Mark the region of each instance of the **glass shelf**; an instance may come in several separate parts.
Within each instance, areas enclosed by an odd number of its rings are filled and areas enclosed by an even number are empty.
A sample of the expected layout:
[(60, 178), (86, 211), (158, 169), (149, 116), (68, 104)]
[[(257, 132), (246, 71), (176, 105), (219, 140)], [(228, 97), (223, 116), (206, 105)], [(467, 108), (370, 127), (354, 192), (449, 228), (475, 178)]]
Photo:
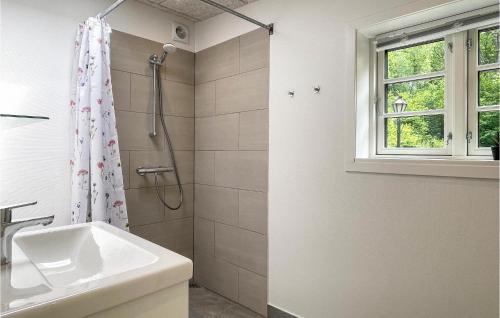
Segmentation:
[(5, 130), (13, 128), (27, 125), (49, 119), (49, 117), (41, 116), (22, 115), (10, 114), (6, 114), (0, 113), (0, 130)]

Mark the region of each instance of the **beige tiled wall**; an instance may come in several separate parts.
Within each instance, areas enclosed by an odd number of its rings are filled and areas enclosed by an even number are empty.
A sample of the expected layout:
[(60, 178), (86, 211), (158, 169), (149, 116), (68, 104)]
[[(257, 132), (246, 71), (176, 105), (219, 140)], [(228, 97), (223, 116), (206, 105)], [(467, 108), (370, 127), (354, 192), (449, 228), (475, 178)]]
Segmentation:
[(195, 278), (196, 282), (262, 314), (266, 315), (267, 295), (267, 209), (268, 153), (269, 36), (265, 30), (258, 30), (196, 53), (195, 74), (195, 135), (194, 236)]
[[(184, 189), (184, 203), (180, 210), (172, 211), (164, 207), (157, 197), (152, 177), (141, 177), (134, 172), (138, 166), (155, 165), (171, 166), (171, 160), (159, 119), (158, 110), (156, 113), (157, 137), (152, 139), (149, 135), (152, 115), (152, 73), (148, 61), (149, 57), (152, 53), (161, 54), (162, 44), (113, 30), (111, 41), (112, 80), (126, 194), (126, 198), (131, 232), (193, 259), (194, 163), (194, 54), (180, 49), (168, 56), (165, 66), (161, 70), (166, 121), (173, 144), (181, 181)], [(174, 204), (179, 200), (175, 177), (172, 173), (164, 175), (159, 181), (161, 197)]]
[[(200, 52), (195, 55), (182, 49), (168, 57), (161, 71), (163, 82), (166, 118), (185, 194), (184, 204), (179, 211), (170, 211), (159, 202), (151, 177), (140, 177), (135, 172), (136, 167), (148, 165), (171, 165), (165, 137), (161, 129), (159, 114), (155, 113), (158, 133), (155, 139), (149, 137), (152, 114), (152, 73), (147, 60), (152, 53), (160, 54), (162, 44), (116, 31), (112, 32), (111, 65), (117, 122), (131, 232), (194, 259), (196, 282), (265, 315), (267, 302), (267, 186), (268, 164), (268, 109), (269, 37), (265, 30), (257, 30)], [(159, 179), (161, 196), (174, 204), (178, 197), (174, 175), (168, 174)]]

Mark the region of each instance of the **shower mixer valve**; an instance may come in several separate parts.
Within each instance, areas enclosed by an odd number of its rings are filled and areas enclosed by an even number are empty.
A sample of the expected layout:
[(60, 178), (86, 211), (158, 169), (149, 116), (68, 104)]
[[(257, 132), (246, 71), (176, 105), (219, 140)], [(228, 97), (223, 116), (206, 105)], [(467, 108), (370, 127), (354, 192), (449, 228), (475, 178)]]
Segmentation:
[(145, 176), (147, 174), (156, 174), (168, 172), (172, 172), (174, 171), (173, 167), (164, 167), (158, 166), (160, 167), (139, 167), (136, 169), (136, 173), (141, 176)]

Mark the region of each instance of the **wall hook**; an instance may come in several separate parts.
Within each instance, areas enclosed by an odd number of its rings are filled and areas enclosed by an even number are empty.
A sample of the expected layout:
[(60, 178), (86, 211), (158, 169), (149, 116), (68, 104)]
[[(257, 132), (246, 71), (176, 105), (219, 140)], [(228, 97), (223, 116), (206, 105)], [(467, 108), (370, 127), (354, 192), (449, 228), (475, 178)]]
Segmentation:
[(322, 88), (318, 85), (317, 85), (313, 87), (313, 90), (314, 94), (319, 94), (321, 89)]
[(289, 92), (288, 90), (288, 96), (292, 98), (295, 96), (295, 91), (294, 90), (290, 90)]

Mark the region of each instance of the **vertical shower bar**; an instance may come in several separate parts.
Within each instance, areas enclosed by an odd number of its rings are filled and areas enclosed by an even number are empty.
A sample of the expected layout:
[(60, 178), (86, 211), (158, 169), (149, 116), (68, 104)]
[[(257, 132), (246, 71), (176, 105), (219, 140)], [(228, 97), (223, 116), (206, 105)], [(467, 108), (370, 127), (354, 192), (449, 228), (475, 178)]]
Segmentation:
[(153, 72), (153, 102), (152, 121), (152, 131), (150, 132), (150, 136), (153, 137), (157, 135), (156, 128), (156, 117), (155, 119), (156, 113), (157, 91), (157, 66), (156, 64), (152, 64)]

